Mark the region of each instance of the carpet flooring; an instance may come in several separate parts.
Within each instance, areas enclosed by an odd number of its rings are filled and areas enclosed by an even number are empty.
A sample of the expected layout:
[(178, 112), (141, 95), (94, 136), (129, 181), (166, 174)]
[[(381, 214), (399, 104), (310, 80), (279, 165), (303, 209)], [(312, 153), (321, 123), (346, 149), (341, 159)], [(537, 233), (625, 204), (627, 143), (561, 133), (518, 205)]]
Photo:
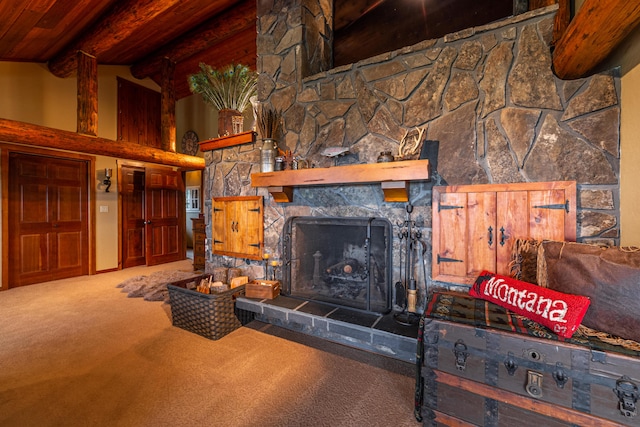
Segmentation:
[(171, 325), (170, 306), (160, 301), (146, 301), (141, 298), (130, 298), (115, 286), (128, 278), (168, 269), (189, 270), (190, 260), (180, 262), (151, 267), (138, 267), (116, 272), (49, 282), (0, 292), (0, 426), (377, 426), (419, 426), (413, 415), (414, 367), (410, 364), (326, 341), (255, 321), (214, 342)]

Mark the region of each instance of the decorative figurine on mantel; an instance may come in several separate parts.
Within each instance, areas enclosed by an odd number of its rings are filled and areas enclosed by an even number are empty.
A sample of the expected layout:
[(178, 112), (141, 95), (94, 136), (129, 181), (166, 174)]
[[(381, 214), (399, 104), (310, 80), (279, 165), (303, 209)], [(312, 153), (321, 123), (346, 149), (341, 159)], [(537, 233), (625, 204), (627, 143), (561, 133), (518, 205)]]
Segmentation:
[(424, 135), (427, 129), (426, 126), (422, 128), (416, 127), (415, 129), (406, 131), (404, 136), (399, 145), (398, 154), (395, 160), (414, 160), (418, 158), (424, 141)]
[(334, 159), (334, 165), (337, 165), (338, 158), (342, 156), (346, 155), (350, 153), (350, 149), (347, 147), (335, 146), (337, 147), (328, 147), (324, 149), (321, 153), (323, 156)]

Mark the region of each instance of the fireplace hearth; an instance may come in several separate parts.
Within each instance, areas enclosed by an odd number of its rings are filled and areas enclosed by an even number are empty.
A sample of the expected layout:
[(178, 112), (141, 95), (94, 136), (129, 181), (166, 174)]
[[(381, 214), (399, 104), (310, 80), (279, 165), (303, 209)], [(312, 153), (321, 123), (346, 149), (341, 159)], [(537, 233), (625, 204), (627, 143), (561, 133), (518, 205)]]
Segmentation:
[(291, 297), (374, 313), (387, 313), (391, 310), (392, 228), (388, 220), (379, 218), (293, 217), (288, 219), (284, 228), (283, 243), (283, 293)]

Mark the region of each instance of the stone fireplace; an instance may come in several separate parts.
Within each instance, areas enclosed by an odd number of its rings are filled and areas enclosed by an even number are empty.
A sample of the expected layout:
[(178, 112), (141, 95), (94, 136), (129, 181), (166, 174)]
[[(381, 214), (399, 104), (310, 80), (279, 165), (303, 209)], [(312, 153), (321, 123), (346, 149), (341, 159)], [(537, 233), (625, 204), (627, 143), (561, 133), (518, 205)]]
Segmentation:
[[(278, 146), (308, 160), (313, 167), (328, 167), (375, 162), (381, 151), (398, 152), (399, 142), (406, 133), (417, 128), (424, 129), (425, 139), (439, 142), (438, 173), (449, 185), (557, 181), (576, 181), (578, 186), (577, 241), (611, 244), (619, 244), (619, 174), (620, 80), (615, 69), (571, 82), (558, 79), (551, 70), (550, 42), (557, 5), (424, 42), (331, 70), (330, 49), (331, 3), (323, 0), (278, 0), (258, 3), (259, 101), (284, 112), (284, 127)], [(206, 168), (204, 176), (205, 200), (220, 196), (259, 195), (264, 197), (265, 252), (283, 264), (289, 261), (285, 229), (291, 218), (383, 218), (396, 228), (405, 221), (406, 204), (385, 201), (378, 185), (339, 185), (295, 188), (292, 203), (276, 203), (266, 188), (251, 187), (251, 174), (260, 172), (260, 142), (249, 144), (205, 152)], [(425, 279), (418, 282), (418, 308), (423, 310), (430, 285), (431, 231), (431, 189), (435, 182), (411, 183), (409, 194), (416, 230), (420, 231), (426, 248), (423, 264), (413, 266), (426, 272)], [(251, 277), (262, 277), (262, 263), (213, 255), (207, 262), (207, 271), (216, 266), (240, 267)], [(391, 232), (391, 261), (387, 268), (391, 283), (401, 280), (401, 243), (396, 230)], [(345, 148), (348, 153), (336, 160), (323, 156), (323, 150), (333, 147)], [(292, 272), (287, 278), (279, 268), (280, 281), (308, 280), (308, 273)], [(211, 218), (211, 202), (205, 202), (207, 218)], [(207, 222), (207, 234), (211, 237), (211, 223)], [(305, 267), (312, 268), (311, 260), (305, 259)], [(396, 298), (391, 294), (391, 305), (394, 309)], [(329, 255), (320, 250), (325, 263)]]
[(360, 310), (365, 312), (386, 313), (391, 310), (391, 272), (392, 268), (391, 243), (393, 239), (391, 225), (387, 220), (378, 218), (344, 218), (292, 217), (286, 223), (283, 235), (284, 244), (283, 257), (283, 293), (292, 297)]

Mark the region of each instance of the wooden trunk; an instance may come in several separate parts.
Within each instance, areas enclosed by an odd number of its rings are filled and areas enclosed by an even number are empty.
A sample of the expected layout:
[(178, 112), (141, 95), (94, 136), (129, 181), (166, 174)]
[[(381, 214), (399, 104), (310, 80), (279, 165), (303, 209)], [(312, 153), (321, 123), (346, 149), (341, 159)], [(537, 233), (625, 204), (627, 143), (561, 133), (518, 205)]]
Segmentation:
[[(640, 359), (635, 352), (614, 352), (609, 345), (606, 350), (596, 350), (591, 340), (583, 345), (555, 340), (488, 327), (424, 317), (424, 357), (417, 387), (417, 417), (422, 419), (425, 426), (455, 425), (504, 426), (612, 426), (617, 425), (640, 426), (640, 415), (636, 414), (636, 403), (640, 381)], [(549, 336), (548, 332), (540, 327), (541, 336)], [(424, 395), (420, 397), (418, 391), (422, 388)]]

